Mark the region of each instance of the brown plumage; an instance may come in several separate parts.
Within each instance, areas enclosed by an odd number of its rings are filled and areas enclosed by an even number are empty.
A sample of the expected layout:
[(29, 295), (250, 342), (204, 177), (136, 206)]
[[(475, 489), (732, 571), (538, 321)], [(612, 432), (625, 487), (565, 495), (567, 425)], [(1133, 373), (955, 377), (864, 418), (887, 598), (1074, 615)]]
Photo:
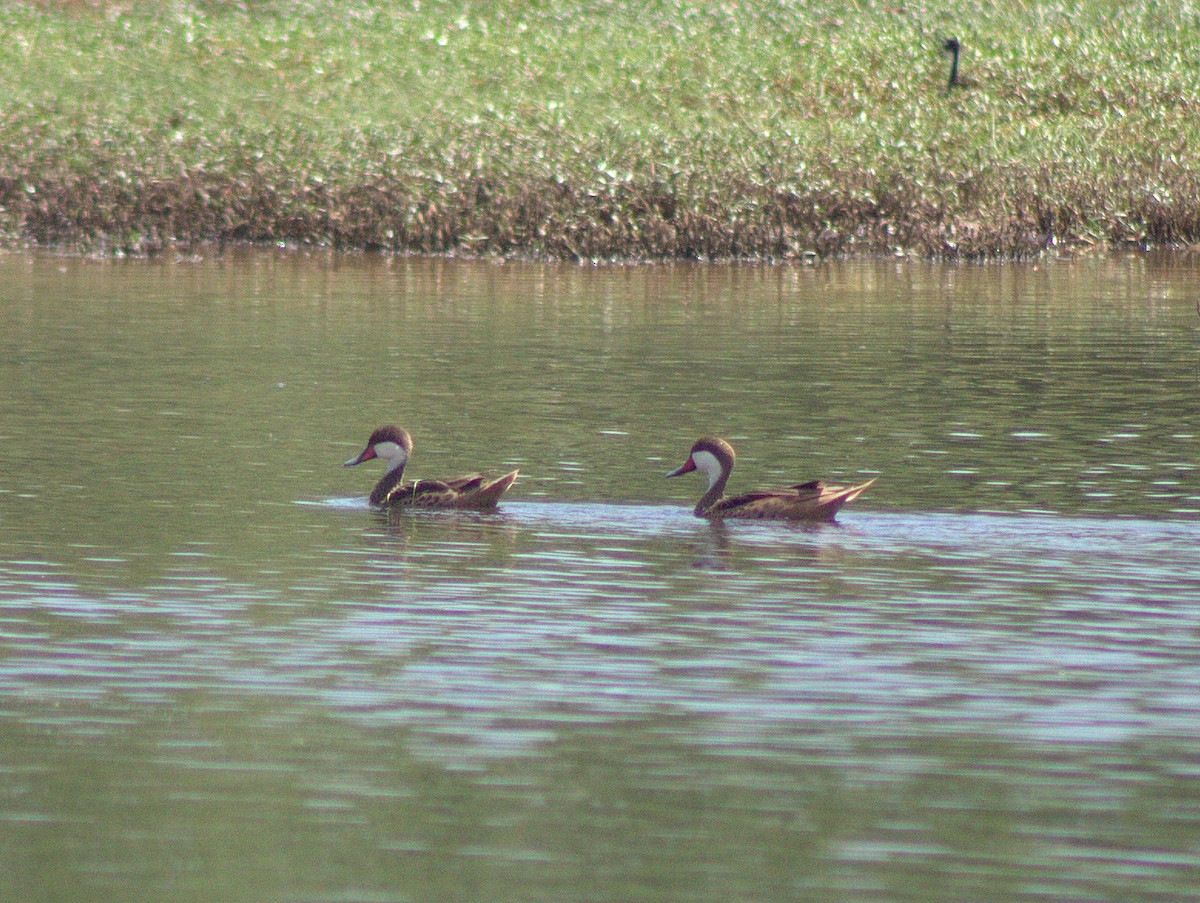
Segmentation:
[(854, 500), (872, 484), (874, 480), (850, 487), (829, 485), (818, 479), (777, 490), (759, 490), (724, 499), (724, 488), (733, 469), (736, 454), (732, 446), (725, 440), (713, 437), (703, 437), (694, 443), (684, 464), (666, 476), (672, 477), (699, 470), (709, 476), (709, 488), (694, 509), (696, 517), (720, 519), (731, 518), (830, 521), (844, 505)]
[(452, 509), (490, 510), (496, 507), (501, 497), (517, 478), (519, 472), (515, 470), (497, 478), (491, 478), (481, 474), (470, 474), (447, 480), (426, 479), (404, 482), (403, 473), (413, 448), (411, 434), (394, 424), (375, 429), (362, 453), (344, 463), (347, 468), (375, 458), (384, 460), (387, 466), (383, 476), (373, 489), (369, 497), (370, 504), (379, 507), (447, 508)]

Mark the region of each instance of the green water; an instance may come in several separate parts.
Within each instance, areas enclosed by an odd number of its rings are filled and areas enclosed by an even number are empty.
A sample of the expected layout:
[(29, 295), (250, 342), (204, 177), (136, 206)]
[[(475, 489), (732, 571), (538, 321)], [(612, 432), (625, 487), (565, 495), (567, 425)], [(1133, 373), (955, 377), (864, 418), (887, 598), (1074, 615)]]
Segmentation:
[[(662, 266), (624, 269), (238, 253), (211, 260), (109, 263), (17, 255), (0, 258), (0, 899), (407, 900), (1183, 899), (1200, 888), (1200, 422), (1200, 266), (1190, 257), (1122, 257), (1030, 266), (946, 267), (891, 261), (794, 268)], [(732, 491), (818, 478), (880, 480), (830, 528), (751, 523), (713, 527), (690, 516), (702, 481), (664, 480), (700, 433), (724, 434), (740, 449)], [(415, 434), (414, 477), (519, 467), (523, 474), (498, 514), (376, 515), (362, 501), (379, 471), (341, 468), (375, 426), (395, 420)]]

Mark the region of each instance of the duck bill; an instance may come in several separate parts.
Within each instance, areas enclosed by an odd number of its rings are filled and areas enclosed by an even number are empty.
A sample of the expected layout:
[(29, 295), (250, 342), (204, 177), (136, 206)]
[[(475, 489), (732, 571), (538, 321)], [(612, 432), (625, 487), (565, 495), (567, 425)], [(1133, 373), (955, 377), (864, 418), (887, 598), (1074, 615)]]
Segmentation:
[(356, 457), (344, 462), (343, 466), (346, 467), (354, 466), (377, 457), (373, 447), (368, 447)]
[(673, 471), (665, 475), (669, 478), (678, 476), (695, 471), (697, 469), (693, 459), (690, 455), (686, 462), (680, 467)]

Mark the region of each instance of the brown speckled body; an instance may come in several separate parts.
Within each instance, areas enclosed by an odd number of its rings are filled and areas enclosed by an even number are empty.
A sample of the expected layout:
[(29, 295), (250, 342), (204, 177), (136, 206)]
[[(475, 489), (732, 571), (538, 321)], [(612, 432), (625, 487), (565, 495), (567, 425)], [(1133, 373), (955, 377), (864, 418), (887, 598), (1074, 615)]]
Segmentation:
[(396, 483), (379, 492), (384, 480), (374, 489), (370, 500), (372, 505), (390, 508), (402, 507), (489, 510), (496, 508), (501, 497), (517, 478), (519, 472), (515, 470), (497, 478), (489, 479), (479, 473), (446, 480), (428, 479)]
[(733, 447), (725, 440), (713, 437), (703, 437), (693, 444), (686, 463), (667, 476), (676, 476), (698, 470), (704, 471), (710, 478), (709, 488), (694, 509), (695, 516), (713, 519), (768, 519), (802, 521), (831, 521), (844, 505), (854, 500), (872, 484), (874, 480), (852, 486), (829, 485), (818, 479), (777, 490), (757, 490), (725, 499), (724, 491), (736, 457)]

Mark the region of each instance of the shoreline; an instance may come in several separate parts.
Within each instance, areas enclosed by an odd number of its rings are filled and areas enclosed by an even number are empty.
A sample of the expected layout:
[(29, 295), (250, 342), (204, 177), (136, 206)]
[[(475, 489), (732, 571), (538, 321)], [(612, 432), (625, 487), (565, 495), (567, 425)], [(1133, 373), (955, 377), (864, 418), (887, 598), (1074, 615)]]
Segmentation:
[(102, 178), (37, 179), (32, 173), (0, 178), (1, 244), (8, 249), (46, 249), (86, 255), (150, 256), (179, 248), (248, 245), (506, 259), (635, 262), (668, 261), (809, 261), (830, 258), (897, 256), (934, 260), (1014, 260), (1111, 250), (1194, 249), (1200, 230), (1190, 214), (1172, 217), (1170, 211), (1149, 211), (1139, 216), (1093, 208), (1090, 213), (1104, 222), (1097, 228), (1074, 213), (1052, 210), (1044, 197), (1029, 193), (1009, 211), (992, 215), (977, 209), (967, 214), (916, 204), (905, 207), (897, 198), (916, 190), (910, 186), (893, 186), (893, 196), (865, 201), (848, 191), (796, 192), (768, 185), (715, 198), (710, 188), (706, 206), (689, 205), (659, 183), (630, 182), (617, 192), (601, 192), (592, 187), (504, 185), (488, 179), (464, 180), (452, 191), (418, 194), (399, 185), (330, 184), (270, 185), (197, 177), (131, 180), (125, 170), (123, 184)]

